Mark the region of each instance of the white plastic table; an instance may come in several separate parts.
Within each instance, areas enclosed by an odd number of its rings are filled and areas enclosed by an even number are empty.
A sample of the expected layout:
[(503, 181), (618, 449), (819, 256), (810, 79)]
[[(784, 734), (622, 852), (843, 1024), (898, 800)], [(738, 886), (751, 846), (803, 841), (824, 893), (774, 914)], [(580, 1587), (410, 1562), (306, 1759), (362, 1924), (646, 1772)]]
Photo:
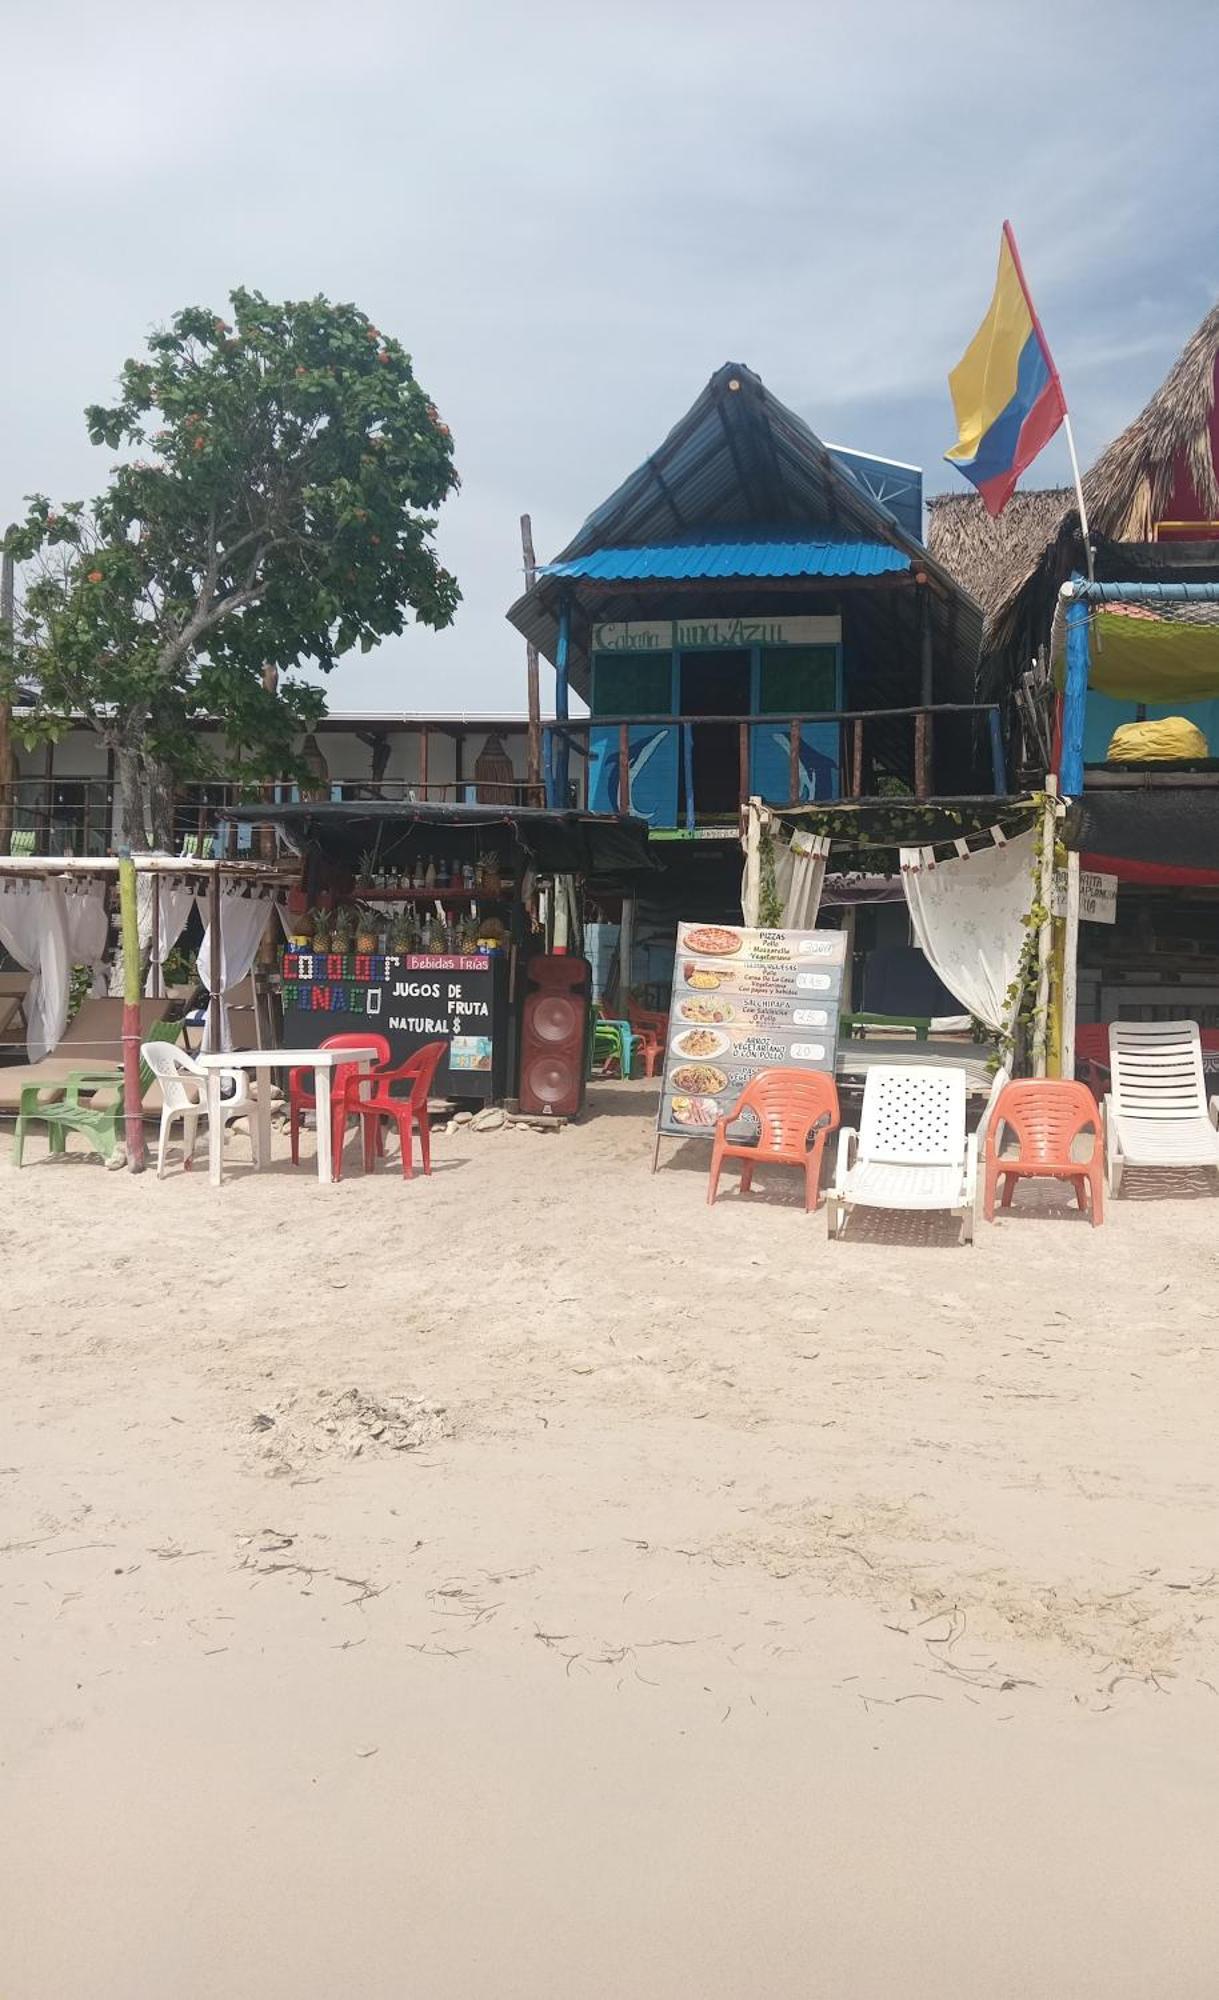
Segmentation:
[[(330, 1050), (281, 1048), (210, 1052), (195, 1059), (205, 1072), (209, 1118), (209, 1178), (212, 1185), (221, 1185), (224, 1135), (221, 1117), (221, 1073), (236, 1069), (268, 1072), (275, 1069), (310, 1068), (315, 1071), (318, 1180), (323, 1183), (333, 1183), (331, 1100), (332, 1073), (340, 1064), (355, 1065), (363, 1078), (379, 1058), (379, 1050), (371, 1044)], [(271, 1158), (271, 1111), (269, 1087), (256, 1093), (257, 1165), (260, 1170)]]

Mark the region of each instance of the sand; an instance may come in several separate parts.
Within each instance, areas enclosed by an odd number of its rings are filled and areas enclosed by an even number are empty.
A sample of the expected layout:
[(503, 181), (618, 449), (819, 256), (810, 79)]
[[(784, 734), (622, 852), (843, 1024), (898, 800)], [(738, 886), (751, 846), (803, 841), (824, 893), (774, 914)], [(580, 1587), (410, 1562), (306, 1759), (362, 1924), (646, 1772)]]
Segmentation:
[(236, 1144), (231, 1179), (110, 1175), (82, 1159), (0, 1171), (4, 1255), (0, 1483), (0, 1988), (6, 2000), (263, 2000), (807, 1996), (1211, 1996), (1219, 1960), (1213, 1858), (1219, 1833), (1219, 1196), (1123, 1200), (1095, 1233), (1047, 1195), (962, 1247), (933, 1220), (864, 1219), (834, 1246), (782, 1175), (705, 1208), (705, 1145), (670, 1146), (652, 1179), (649, 1085), (605, 1085), (579, 1127), (437, 1136), (435, 1175), (406, 1188), (395, 1171), (325, 1189), (284, 1163), (255, 1178)]

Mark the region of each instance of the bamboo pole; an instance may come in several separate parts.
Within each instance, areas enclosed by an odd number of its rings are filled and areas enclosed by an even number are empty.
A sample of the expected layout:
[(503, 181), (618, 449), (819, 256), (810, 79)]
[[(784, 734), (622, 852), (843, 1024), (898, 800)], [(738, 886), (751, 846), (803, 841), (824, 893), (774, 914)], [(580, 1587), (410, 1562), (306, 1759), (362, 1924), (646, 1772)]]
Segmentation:
[(140, 1078), (140, 959), (137, 890), (134, 864), (128, 851), (120, 857), (119, 886), (123, 964), (123, 1022), (122, 1026), (125, 1136), (128, 1168), (134, 1173), (143, 1172), (145, 1163), (141, 1083)]
[(1064, 936), (1060, 1045), (1060, 1073), (1068, 1080), (1075, 1075), (1075, 1059), (1080, 901), (1080, 854), (1072, 848), (1067, 855), (1067, 888)]
[(1038, 901), (1044, 913), (1038, 934), (1038, 976), (1033, 1051), (1033, 1073), (1037, 1078), (1047, 1075), (1047, 1057), (1050, 997), (1050, 969), (1052, 938), (1052, 904), (1054, 857), (1058, 812), (1057, 779), (1051, 773), (1046, 780), (1046, 804), (1043, 822)]

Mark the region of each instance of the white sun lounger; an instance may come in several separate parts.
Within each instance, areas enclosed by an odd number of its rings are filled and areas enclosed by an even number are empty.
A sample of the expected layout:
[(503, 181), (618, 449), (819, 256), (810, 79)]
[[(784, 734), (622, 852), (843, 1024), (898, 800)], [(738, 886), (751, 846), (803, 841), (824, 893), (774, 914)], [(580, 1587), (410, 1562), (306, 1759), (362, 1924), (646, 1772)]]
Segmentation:
[(1102, 1105), (1107, 1186), (1114, 1197), (1118, 1195), (1125, 1166), (1186, 1169), (1204, 1167), (1219, 1169), (1219, 1097), (1207, 1101), (1198, 1025), (1191, 1020), (1171, 1021), (1115, 1021), (1109, 1027), (1111, 1088)]
[(949, 1211), (960, 1216), (961, 1242), (972, 1241), (977, 1161), (977, 1138), (966, 1134), (966, 1078), (963, 1070), (914, 1063), (871, 1067), (866, 1078), (859, 1132), (844, 1127), (840, 1135), (834, 1186), (826, 1202), (830, 1238), (840, 1235), (848, 1213), (854, 1206), (907, 1211)]

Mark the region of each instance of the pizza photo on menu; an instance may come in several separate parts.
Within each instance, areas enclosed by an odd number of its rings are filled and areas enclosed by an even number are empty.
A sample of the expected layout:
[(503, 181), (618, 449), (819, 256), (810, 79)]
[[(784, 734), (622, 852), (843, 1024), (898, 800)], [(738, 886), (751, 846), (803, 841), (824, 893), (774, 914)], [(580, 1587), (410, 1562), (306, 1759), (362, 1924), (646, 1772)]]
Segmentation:
[(728, 956), (740, 952), (743, 940), (741, 931), (726, 927), (714, 926), (696, 926), (686, 932), (683, 940), (685, 948), (701, 956), (714, 957)]

